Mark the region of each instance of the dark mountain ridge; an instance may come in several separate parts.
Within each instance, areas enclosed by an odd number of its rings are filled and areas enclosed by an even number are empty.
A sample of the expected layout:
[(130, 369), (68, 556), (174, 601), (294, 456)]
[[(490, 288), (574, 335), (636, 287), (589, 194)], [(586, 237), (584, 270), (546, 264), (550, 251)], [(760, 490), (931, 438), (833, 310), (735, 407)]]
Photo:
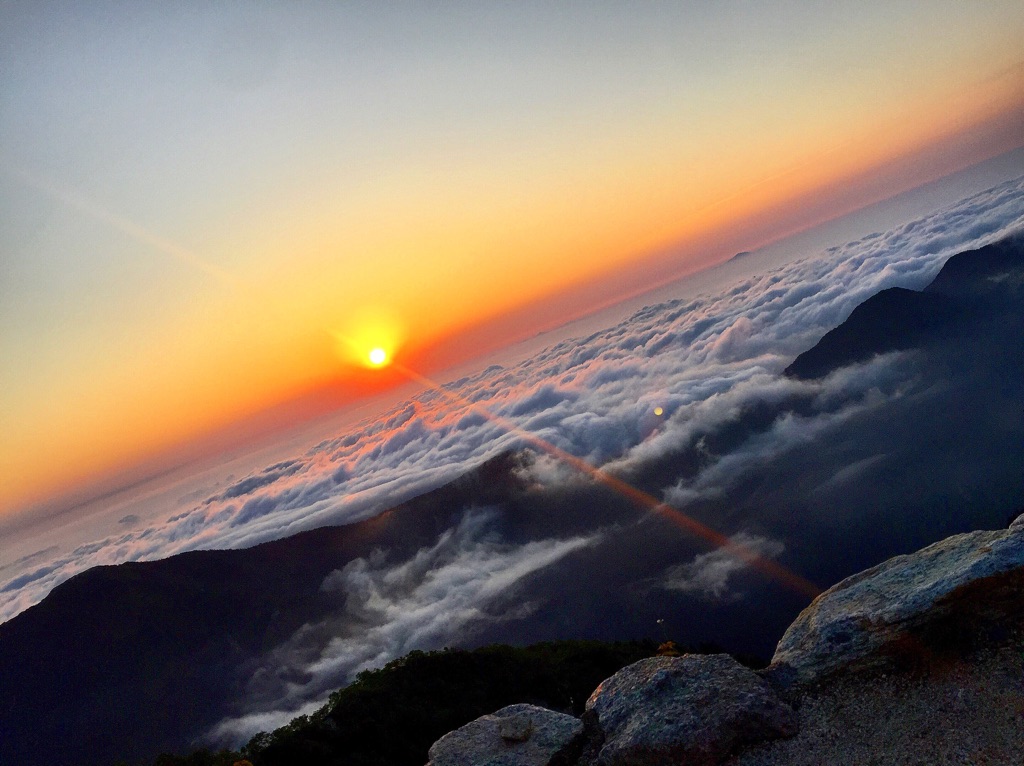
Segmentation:
[(926, 346), (934, 341), (948, 342), (959, 337), (966, 337), (988, 324), (987, 330), (1004, 332), (1017, 323), (1014, 309), (1020, 306), (1024, 281), (1024, 235), (1018, 234), (979, 249), (963, 252), (949, 258), (932, 282), (922, 292), (895, 287), (883, 290), (857, 306), (844, 322), (824, 335), (816, 345), (796, 358), (784, 371), (786, 375), (801, 379), (816, 379), (844, 366), (869, 359), (878, 354)]
[[(338, 608), (319, 586), (330, 572), (378, 548), (402, 556), (428, 544), (456, 522), (466, 507), (497, 502), (522, 487), (514, 470), (523, 456), (504, 453), (442, 487), (367, 520), (344, 526), (320, 528), (246, 549), (191, 551), (161, 560), (92, 568), (60, 584), (42, 601), (0, 626), (0, 763), (24, 765), (67, 761), (66, 742), (76, 741), (76, 764), (108, 764), (120, 759), (137, 759), (187, 746), (196, 735), (224, 715), (227, 702), (242, 692), (238, 670), (247, 660), (273, 648), (307, 622)], [(155, 716), (144, 713), (157, 707), (163, 712)]]
[(978, 249), (963, 252), (949, 258), (931, 283), (925, 288), (923, 292), (970, 300), (985, 299), (997, 302), (997, 308), (1020, 300), (1024, 295), (1024, 231)]

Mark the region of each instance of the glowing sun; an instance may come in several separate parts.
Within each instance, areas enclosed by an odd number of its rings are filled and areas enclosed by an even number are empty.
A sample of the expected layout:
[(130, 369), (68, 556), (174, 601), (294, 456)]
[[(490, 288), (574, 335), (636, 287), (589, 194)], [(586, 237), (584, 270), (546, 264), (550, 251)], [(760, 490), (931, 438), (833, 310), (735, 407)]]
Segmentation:
[(374, 366), (379, 367), (383, 365), (387, 362), (388, 358), (387, 352), (382, 348), (376, 347), (369, 351), (368, 356), (369, 362)]

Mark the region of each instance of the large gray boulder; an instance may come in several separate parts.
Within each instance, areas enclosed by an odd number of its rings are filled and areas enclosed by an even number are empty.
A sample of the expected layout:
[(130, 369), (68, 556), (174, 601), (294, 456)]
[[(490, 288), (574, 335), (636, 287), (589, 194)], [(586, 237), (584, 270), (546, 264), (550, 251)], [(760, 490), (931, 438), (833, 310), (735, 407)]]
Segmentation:
[(727, 655), (685, 655), (680, 657), (655, 657), (639, 661), (619, 671), (601, 684), (587, 702), (588, 716), (595, 716), (605, 739), (596, 756), (596, 763), (602, 766), (677, 766), (682, 763), (693, 766), (719, 763), (741, 745), (795, 734), (797, 725), (795, 712), (779, 699), (765, 681)]
[(897, 664), (918, 663), (953, 651), (964, 652), (967, 642), (984, 640), (989, 626), (1005, 626), (1024, 613), (1024, 517), (1019, 518), (1006, 530), (973, 532), (950, 537), (911, 554), (898, 556), (844, 580), (816, 598), (797, 618), (779, 642), (768, 675), (782, 685), (814, 684), (840, 671), (855, 672)]
[(576, 744), (583, 732), (583, 723), (577, 718), (528, 704), (516, 704), (501, 709), (492, 714), (483, 716), (447, 734), (433, 744), (429, 750), (430, 766), (554, 766), (562, 755)]

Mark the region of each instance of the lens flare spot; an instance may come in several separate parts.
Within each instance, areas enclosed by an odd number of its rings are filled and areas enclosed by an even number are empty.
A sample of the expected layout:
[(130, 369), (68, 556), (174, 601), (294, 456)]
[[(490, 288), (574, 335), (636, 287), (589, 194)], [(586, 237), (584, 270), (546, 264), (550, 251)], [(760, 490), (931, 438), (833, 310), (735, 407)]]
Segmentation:
[(655, 407), (653, 411), (655, 416), (661, 417), (664, 413), (664, 411), (662, 407), (658, 406), (659, 407)]

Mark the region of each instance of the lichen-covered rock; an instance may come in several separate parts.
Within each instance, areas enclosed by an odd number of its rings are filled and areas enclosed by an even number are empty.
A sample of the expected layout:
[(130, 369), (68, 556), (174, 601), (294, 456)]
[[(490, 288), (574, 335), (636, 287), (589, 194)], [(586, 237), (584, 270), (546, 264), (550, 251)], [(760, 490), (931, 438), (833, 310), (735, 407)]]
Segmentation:
[(1024, 613), (1024, 516), (1006, 530), (974, 532), (953, 536), (911, 554), (898, 556), (844, 580), (815, 599), (795, 620), (779, 643), (768, 674), (783, 685), (815, 683), (841, 670), (856, 672), (914, 658), (920, 660), (959, 646), (966, 637), (976, 641), (985, 634), (985, 625), (1011, 625), (1014, 617)]
[(573, 746), (583, 732), (583, 723), (577, 718), (528, 704), (518, 704), (503, 708), (492, 714), (483, 716), (447, 734), (432, 745), (429, 751), (430, 766), (547, 766)]
[(718, 764), (740, 745), (795, 734), (797, 718), (792, 709), (778, 698), (765, 681), (727, 655), (685, 655), (680, 657), (656, 657), (639, 661), (619, 671), (600, 685), (587, 702), (587, 713), (595, 716), (605, 739), (596, 757), (596, 763), (602, 766), (665, 766)]

